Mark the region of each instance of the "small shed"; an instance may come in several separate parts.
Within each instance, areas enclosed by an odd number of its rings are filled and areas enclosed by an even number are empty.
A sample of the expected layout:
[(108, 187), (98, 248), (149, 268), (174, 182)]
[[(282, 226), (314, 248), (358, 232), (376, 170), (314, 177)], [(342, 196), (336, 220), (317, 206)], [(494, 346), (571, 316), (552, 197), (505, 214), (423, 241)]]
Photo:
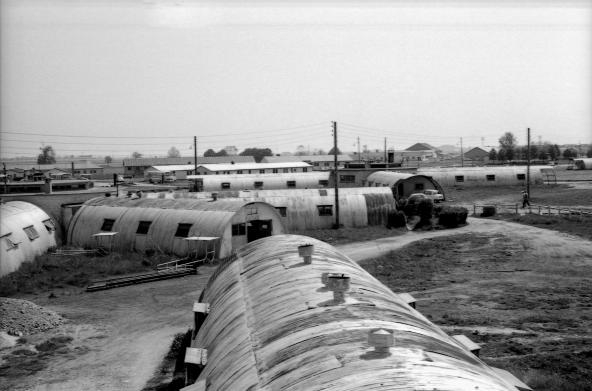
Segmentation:
[(188, 175), (187, 180), (196, 181), (199, 189), (205, 191), (248, 190), (283, 189), (325, 188), (329, 185), (330, 171), (315, 171), (303, 173), (299, 172), (264, 174), (232, 174), (210, 175)]
[(185, 355), (188, 381), (194, 381), (197, 389), (222, 390), (318, 390), (331, 391), (394, 390), (517, 391), (510, 379), (499, 376), (497, 372), (420, 313), (349, 258), (328, 244), (305, 236), (279, 235), (249, 243), (221, 264), (206, 286), (198, 303), (187, 307), (195, 313), (195, 333)]
[(215, 257), (220, 258), (229, 256), (233, 249), (259, 238), (283, 233), (284, 229), (282, 221), (277, 211), (270, 205), (263, 202), (254, 202), (239, 200), (216, 200), (188, 199), (180, 200), (162, 199), (98, 197), (85, 202), (71, 220), (68, 230), (68, 244), (88, 248), (99, 245), (93, 235), (102, 232), (117, 232), (110, 245), (114, 251), (158, 251), (179, 256), (197, 255), (201, 257), (206, 255), (206, 248), (197, 248), (193, 246), (195, 242), (187, 239), (193, 237), (219, 237), (215, 246)]
[(35, 257), (44, 253), (49, 249), (56, 246), (55, 232), (56, 228), (54, 222), (46, 212), (33, 204), (21, 201), (9, 201), (0, 205), (0, 277), (20, 269), (21, 263), (33, 261)]
[(389, 187), (392, 191), (394, 197), (398, 201), (402, 198), (406, 198), (415, 193), (420, 193), (426, 190), (434, 189), (437, 190), (445, 197), (444, 191), (438, 182), (428, 175), (414, 174), (391, 171), (378, 171), (369, 175), (366, 180), (367, 186), (382, 187)]

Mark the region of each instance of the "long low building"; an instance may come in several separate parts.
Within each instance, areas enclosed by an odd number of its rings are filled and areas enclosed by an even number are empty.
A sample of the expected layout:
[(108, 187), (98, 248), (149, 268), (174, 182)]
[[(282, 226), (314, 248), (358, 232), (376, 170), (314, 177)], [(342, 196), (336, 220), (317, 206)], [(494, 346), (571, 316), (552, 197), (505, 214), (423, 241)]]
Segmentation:
[(188, 175), (187, 179), (191, 181), (196, 181), (198, 188), (202, 191), (211, 192), (227, 190), (254, 190), (277, 189), (294, 189), (317, 188), (324, 188), (329, 185), (330, 171), (303, 172), (256, 174), (235, 174), (213, 175)]
[(592, 169), (592, 158), (575, 158), (577, 159), (573, 159), (576, 169), (587, 170), (585, 169), (589, 170)]
[(0, 277), (19, 269), (24, 262), (30, 262), (56, 245), (55, 233), (56, 229), (54, 222), (47, 213), (35, 205), (21, 201), (11, 201), (0, 204)]
[(74, 246), (89, 248), (106, 247), (119, 252), (132, 251), (154, 251), (181, 256), (191, 256), (204, 257), (208, 249), (205, 243), (197, 238), (213, 238), (214, 258), (223, 258), (231, 254), (232, 250), (242, 245), (262, 237), (284, 233), (283, 223), (275, 208), (266, 203), (237, 200), (207, 200), (191, 199), (179, 200), (163, 199), (98, 197), (85, 202), (70, 221), (68, 232), (68, 243)]
[[(485, 186), (516, 185), (525, 186), (527, 177), (527, 166), (484, 166), (482, 167), (463, 167), (441, 168), (421, 168), (417, 170), (417, 174), (431, 177), (442, 186), (455, 186), (459, 187), (476, 186)], [(553, 168), (549, 166), (530, 166), (530, 179), (531, 183), (542, 184), (544, 180), (542, 170), (547, 171)]]
[(438, 182), (429, 176), (425, 175), (407, 173), (392, 171), (378, 171), (369, 175), (366, 180), (367, 186), (384, 187), (389, 187), (392, 191), (393, 195), (397, 201), (402, 198), (406, 198), (415, 193), (420, 193), (426, 190), (437, 190), (445, 197), (444, 191)]
[[(240, 199), (244, 201), (261, 201), (269, 204), (276, 208), (282, 219), (285, 229), (289, 232), (311, 229), (317, 229), (332, 228), (335, 223), (335, 196), (334, 189), (285, 189), (283, 190), (258, 190), (236, 191), (224, 191), (216, 193), (216, 197), (228, 199)], [(364, 227), (370, 225), (386, 225), (389, 213), (396, 211), (396, 204), (390, 188), (382, 187), (367, 188), (347, 188), (339, 189), (340, 224), (346, 227)], [(179, 199), (187, 198), (200, 199), (208, 199), (213, 197), (211, 192), (166, 192), (164, 193), (149, 193), (145, 196), (152, 198)]]
[(431, 390), (450, 391), (514, 391), (531, 389), (508, 372), (488, 366), (473, 353), (474, 348), (466, 337), (450, 336), (409, 305), (405, 295), (394, 293), (353, 261), (328, 244), (305, 236), (281, 235), (255, 241), (239, 249), (236, 254), (223, 262), (209, 281), (198, 302), (193, 305), (195, 324), (190, 347), (184, 352), (188, 386), (182, 390), (251, 390), (364, 391), (368, 390), (395, 391)]

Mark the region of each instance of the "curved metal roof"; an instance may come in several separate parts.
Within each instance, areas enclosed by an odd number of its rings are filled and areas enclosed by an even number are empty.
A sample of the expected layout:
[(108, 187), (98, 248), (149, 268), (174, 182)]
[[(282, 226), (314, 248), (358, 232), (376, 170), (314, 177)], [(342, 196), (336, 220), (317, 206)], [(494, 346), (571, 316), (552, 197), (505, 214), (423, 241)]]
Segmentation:
[[(421, 390), (460, 391), (464, 390), (517, 391), (489, 367), (355, 263), (326, 243), (303, 236), (281, 235), (255, 241), (239, 249), (235, 256), (220, 265), (203, 292), (202, 301), (210, 304), (210, 311), (192, 343), (192, 347), (207, 349), (208, 360), (198, 379), (207, 381), (207, 390), (382, 390)], [(320, 277), (327, 272), (345, 274), (351, 278), (351, 287), (343, 304), (336, 304), (331, 293), (324, 286)], [(369, 331), (384, 329), (394, 336), (394, 346), (386, 353), (375, 352), (367, 341)], [(304, 264), (298, 253), (298, 245), (314, 244), (312, 264)]]

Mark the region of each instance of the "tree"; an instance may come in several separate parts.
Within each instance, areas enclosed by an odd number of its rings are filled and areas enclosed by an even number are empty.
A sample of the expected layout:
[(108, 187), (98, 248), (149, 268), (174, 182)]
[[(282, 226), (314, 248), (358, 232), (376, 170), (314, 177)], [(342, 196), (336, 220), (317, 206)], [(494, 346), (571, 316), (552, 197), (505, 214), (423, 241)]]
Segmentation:
[(574, 158), (578, 156), (578, 155), (576, 150), (572, 148), (568, 148), (563, 151), (563, 156), (565, 159)]
[(497, 160), (498, 157), (497, 152), (494, 147), (489, 152), (489, 160), (493, 161)]
[(169, 158), (180, 157), (181, 155), (179, 150), (174, 146), (173, 146), (168, 150), (167, 155)]
[(223, 149), (219, 150), (221, 151), (216, 152), (212, 149), (210, 148), (204, 153), (204, 157), (211, 157), (222, 156), (226, 156), (228, 155), (226, 151)]
[(141, 158), (143, 155), (141, 153), (137, 152), (133, 152), (132, 154), (132, 158), (137, 159)]
[(306, 148), (305, 149), (304, 145), (299, 145), (296, 150), (295, 155), (298, 156), (302, 156), (307, 155)]
[(266, 156), (273, 156), (273, 155), (272, 151), (268, 148), (246, 148), (246, 149), (238, 155), (243, 156), (253, 156), (256, 162), (258, 163)]
[[(335, 153), (334, 147), (329, 150), (328, 155), (334, 155)], [(338, 147), (337, 150), (337, 155), (340, 155), (341, 153), (341, 152)], [(364, 151), (367, 152), (367, 151), (368, 150)]]
[(112, 162), (113, 161), (112, 157), (108, 155), (109, 156), (105, 156), (104, 161), (104, 162), (108, 164)]
[(44, 147), (40, 148), (41, 152), (38, 156), (37, 160), (37, 164), (53, 164), (56, 162), (55, 155), (55, 151), (54, 151), (52, 146), (49, 145)]
[(514, 151), (516, 144), (516, 139), (512, 132), (507, 132), (498, 140), (500, 145), (500, 154), (503, 149), (506, 160), (514, 160)]

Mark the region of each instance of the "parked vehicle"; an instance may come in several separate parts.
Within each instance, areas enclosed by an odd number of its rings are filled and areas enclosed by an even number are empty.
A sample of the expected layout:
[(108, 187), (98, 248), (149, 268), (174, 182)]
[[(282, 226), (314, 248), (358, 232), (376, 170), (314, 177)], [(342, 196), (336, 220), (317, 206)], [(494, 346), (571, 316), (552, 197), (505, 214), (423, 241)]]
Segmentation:
[(444, 201), (444, 197), (439, 191), (434, 189), (429, 189), (431, 190), (425, 190), (423, 194), (427, 195), (426, 196), (434, 201), (434, 203), (436, 203)]
[(173, 172), (152, 171), (148, 171), (146, 174), (147, 178), (150, 183), (170, 183), (176, 181), (176, 177)]

